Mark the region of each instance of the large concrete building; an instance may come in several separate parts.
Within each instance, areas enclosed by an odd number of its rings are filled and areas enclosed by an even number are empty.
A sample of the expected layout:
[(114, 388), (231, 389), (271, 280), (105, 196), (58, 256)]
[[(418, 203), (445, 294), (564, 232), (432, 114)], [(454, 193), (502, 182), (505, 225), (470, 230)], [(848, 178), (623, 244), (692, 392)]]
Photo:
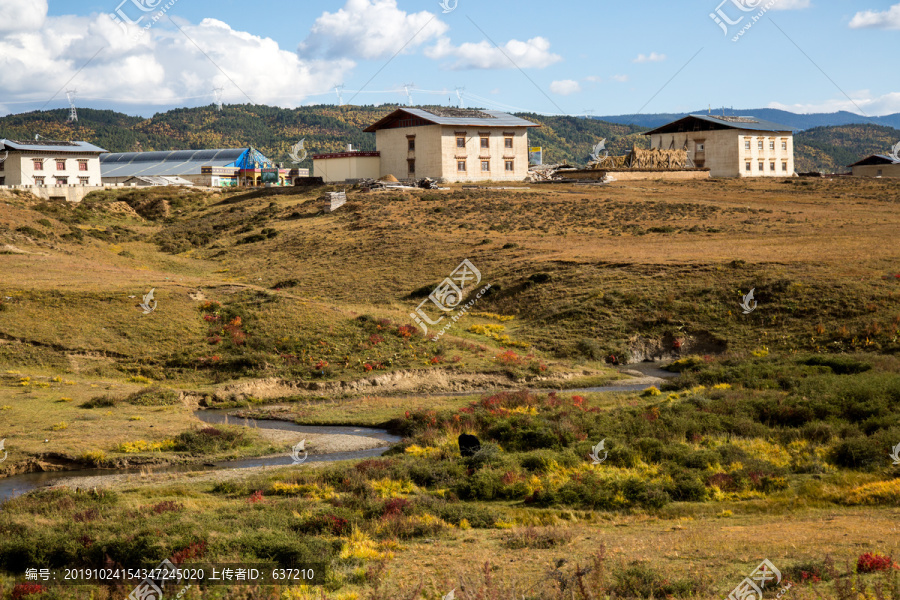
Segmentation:
[(381, 176), (392, 175), (401, 180), (415, 179), (427, 177), (448, 182), (501, 181), (521, 181), (526, 177), (528, 170), (528, 129), (540, 125), (502, 112), (449, 108), (430, 109), (400, 108), (366, 128), (365, 132), (374, 132), (376, 136), (376, 148), (380, 158), (380, 172)]
[(308, 169), (285, 169), (275, 164), (255, 149), (251, 148), (114, 153), (104, 155), (100, 161), (103, 184), (132, 184), (136, 177), (178, 177), (200, 186), (215, 187), (255, 187), (271, 184), (277, 186), (293, 185), (295, 178), (308, 176)]
[(900, 161), (893, 156), (877, 155), (872, 155), (857, 162), (849, 166), (853, 176), (859, 177), (884, 178), (900, 178)]
[(695, 167), (709, 169), (711, 177), (790, 177), (794, 175), (794, 158), (793, 131), (789, 127), (747, 116), (690, 115), (645, 133), (650, 137), (651, 148), (687, 150), (690, 161)]
[(21, 141), (2, 139), (0, 143), (0, 165), (0, 186), (68, 187), (75, 186), (101, 186), (100, 155), (108, 151), (86, 142), (76, 141)]
[(322, 178), (325, 183), (330, 183), (370, 179), (376, 179), (381, 176), (380, 165), (380, 153), (376, 151), (362, 151), (354, 150), (349, 144), (344, 152), (316, 154), (312, 156), (313, 164), (313, 176)]

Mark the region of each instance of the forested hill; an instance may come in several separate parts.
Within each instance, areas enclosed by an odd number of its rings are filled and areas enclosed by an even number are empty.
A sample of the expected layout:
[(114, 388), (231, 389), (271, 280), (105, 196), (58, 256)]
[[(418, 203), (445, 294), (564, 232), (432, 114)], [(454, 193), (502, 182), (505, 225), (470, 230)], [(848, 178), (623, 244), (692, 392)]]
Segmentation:
[[(215, 148), (254, 146), (274, 161), (288, 163), (290, 147), (302, 139), (309, 154), (338, 151), (350, 143), (359, 150), (375, 150), (375, 135), (361, 131), (367, 126), (393, 111), (398, 106), (341, 106), (325, 105), (286, 109), (257, 105), (226, 105), (221, 113), (212, 107), (174, 109), (146, 119), (109, 111), (78, 109), (78, 122), (68, 123), (68, 110), (56, 110), (12, 115), (0, 118), (0, 136), (12, 139), (33, 139), (36, 133), (47, 139), (68, 139), (88, 141), (112, 152)], [(585, 163), (592, 148), (600, 139), (607, 138), (611, 151), (624, 153), (633, 143), (646, 144), (640, 128), (569, 117), (551, 117), (532, 114), (520, 115), (542, 126), (529, 131), (530, 145), (543, 146), (545, 162), (564, 162)], [(302, 166), (311, 166), (309, 158)]]
[[(375, 150), (375, 136), (361, 130), (393, 110), (398, 106), (345, 106), (323, 105), (287, 109), (258, 105), (226, 105), (221, 112), (212, 107), (174, 109), (147, 119), (106, 110), (79, 109), (77, 122), (69, 123), (66, 109), (10, 115), (0, 118), (0, 137), (23, 140), (33, 139), (36, 133), (46, 139), (85, 140), (113, 152), (217, 148), (254, 146), (275, 162), (290, 163), (289, 152), (292, 146), (302, 139), (309, 154), (342, 150), (348, 143), (361, 150)], [(610, 154), (625, 154), (634, 144), (647, 148), (647, 138), (641, 134), (645, 128), (584, 118), (520, 113), (516, 115), (541, 125), (529, 131), (529, 144), (543, 147), (545, 163), (586, 164), (593, 145), (605, 137)], [(900, 130), (876, 125), (845, 125), (834, 127), (818, 127), (796, 135), (796, 162), (798, 171), (844, 172), (847, 165), (869, 154), (887, 152), (900, 138)], [(300, 167), (310, 167), (312, 161), (308, 158)]]

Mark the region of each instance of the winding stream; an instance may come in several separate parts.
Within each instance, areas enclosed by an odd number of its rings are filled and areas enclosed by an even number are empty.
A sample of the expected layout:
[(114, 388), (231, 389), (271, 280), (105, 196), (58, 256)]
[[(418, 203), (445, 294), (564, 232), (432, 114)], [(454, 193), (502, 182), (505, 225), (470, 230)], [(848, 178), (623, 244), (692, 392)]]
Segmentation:
[[(206, 409), (193, 412), (198, 419), (209, 424), (222, 424), (226, 423), (268, 429), (324, 435), (354, 435), (379, 439), (391, 445), (398, 443), (402, 439), (383, 429), (348, 426), (307, 426), (285, 421), (245, 419), (231, 416), (224, 410)], [(73, 480), (82, 478), (142, 472), (140, 467), (116, 469), (92, 469), (26, 473), (0, 479), (0, 503), (38, 488), (53, 485), (62, 480)], [(291, 456), (285, 455), (261, 457), (216, 462), (205, 465), (196, 464), (168, 466), (150, 469), (155, 473), (171, 473), (208, 470), (249, 468), (269, 466), (287, 466), (293, 463)], [(376, 457), (384, 453), (389, 446), (366, 450), (330, 453), (316, 455), (310, 454), (306, 462), (329, 462)], [(611, 385), (591, 388), (558, 390), (563, 393), (584, 392), (631, 392), (646, 389), (651, 383)], [(658, 364), (648, 363), (627, 366), (628, 370), (637, 371), (646, 376), (672, 378), (678, 374), (660, 370)], [(478, 390), (467, 392), (432, 394), (436, 396), (457, 396), (483, 393), (491, 390)], [(544, 392), (553, 390), (534, 390)]]

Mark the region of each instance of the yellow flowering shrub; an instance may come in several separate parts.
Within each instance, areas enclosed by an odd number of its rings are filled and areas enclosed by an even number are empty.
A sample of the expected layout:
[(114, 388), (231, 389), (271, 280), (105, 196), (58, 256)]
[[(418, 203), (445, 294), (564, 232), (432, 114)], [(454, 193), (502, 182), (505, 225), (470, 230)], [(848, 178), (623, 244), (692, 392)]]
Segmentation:
[(369, 537), (369, 535), (355, 528), (350, 536), (343, 542), (340, 558), (345, 560), (352, 558), (363, 560), (388, 560), (393, 558), (394, 554), (388, 549), (396, 548), (396, 544), (390, 543), (379, 543)]
[(854, 505), (874, 505), (881, 504), (897, 506), (900, 505), (900, 479), (894, 479), (887, 481), (875, 482), (862, 485), (849, 490), (842, 498), (838, 495), (838, 499), (847, 504)]
[(174, 449), (175, 443), (173, 439), (169, 439), (158, 442), (150, 442), (143, 440), (139, 440), (132, 442), (125, 442), (120, 444), (116, 447), (116, 451), (124, 453), (153, 452), (151, 451), (166, 451)]
[(515, 316), (500, 315), (495, 313), (485, 312), (473, 312), (468, 314), (471, 316), (485, 318), (502, 322), (506, 322), (514, 320)]
[(370, 482), (373, 488), (379, 495), (383, 499), (398, 497), (408, 494), (415, 493), (419, 489), (411, 482), (403, 480), (394, 480), (386, 478)]
[(731, 385), (727, 383), (722, 383), (718, 384), (715, 384), (712, 389), (717, 390), (728, 390), (733, 389)]
[(641, 395), (646, 397), (649, 396), (657, 396), (661, 395), (661, 391), (657, 388), (655, 386), (651, 386), (643, 391)]
[(274, 482), (272, 485), (272, 492), (276, 494), (285, 495), (296, 495), (317, 500), (325, 500), (333, 498), (337, 496), (332, 487), (327, 485), (289, 483), (283, 482)]
[(404, 452), (413, 456), (418, 457), (430, 458), (439, 457), (441, 453), (441, 449), (436, 447), (422, 447), (414, 444), (406, 448)]

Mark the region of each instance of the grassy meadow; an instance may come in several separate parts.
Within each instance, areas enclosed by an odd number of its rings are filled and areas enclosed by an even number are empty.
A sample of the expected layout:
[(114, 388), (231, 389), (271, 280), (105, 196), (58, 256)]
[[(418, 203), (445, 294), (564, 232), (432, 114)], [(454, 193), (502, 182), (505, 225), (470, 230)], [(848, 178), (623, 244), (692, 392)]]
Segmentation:
[[(0, 198), (0, 435), (7, 453), (0, 476), (42, 470), (144, 466), (146, 471), (104, 487), (39, 489), (0, 506), (0, 598), (125, 598), (130, 586), (43, 587), (23, 583), (24, 568), (136, 566), (162, 560), (324, 566), (322, 586), (193, 586), (181, 596), (189, 600), (443, 598), (476, 599), (723, 598), (767, 558), (782, 572), (783, 597), (851, 600), (900, 599), (900, 469), (889, 456), (900, 443), (900, 184), (878, 181), (788, 179), (767, 181), (634, 182), (597, 186), (564, 185), (387, 192), (349, 191), (347, 204), (333, 215), (320, 212), (320, 191), (210, 193), (180, 189), (105, 191), (74, 206), (12, 194)], [(192, 413), (199, 405), (306, 424), (381, 426), (404, 438), (380, 458), (205, 475), (153, 472), (151, 467), (270, 455), (284, 450), (254, 428), (203, 424)], [(465, 258), (474, 263), (492, 289), (436, 343), (413, 322), (409, 314)], [(663, 358), (680, 377), (634, 393), (573, 392), (623, 378), (612, 364)], [(457, 435), (476, 434), (482, 449), (462, 458)], [(158, 304), (148, 315), (137, 305), (152, 287)], [(752, 288), (759, 305), (747, 315), (739, 304)], [(602, 462), (590, 458), (601, 439)]]

